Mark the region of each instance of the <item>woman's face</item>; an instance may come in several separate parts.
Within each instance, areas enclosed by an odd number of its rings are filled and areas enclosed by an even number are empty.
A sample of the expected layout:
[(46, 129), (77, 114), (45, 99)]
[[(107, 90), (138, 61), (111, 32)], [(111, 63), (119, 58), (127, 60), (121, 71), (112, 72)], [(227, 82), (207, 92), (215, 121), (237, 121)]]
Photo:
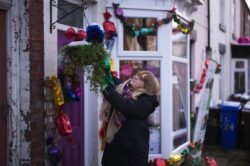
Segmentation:
[(144, 88), (144, 86), (143, 75), (136, 75), (131, 79), (130, 84), (134, 90), (142, 88)]

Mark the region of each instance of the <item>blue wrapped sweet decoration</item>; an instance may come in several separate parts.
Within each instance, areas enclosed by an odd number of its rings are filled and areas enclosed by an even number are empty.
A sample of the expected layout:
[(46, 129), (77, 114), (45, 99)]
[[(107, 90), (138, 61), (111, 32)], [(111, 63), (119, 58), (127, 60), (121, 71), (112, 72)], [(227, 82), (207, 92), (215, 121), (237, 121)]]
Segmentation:
[(89, 25), (86, 29), (87, 35), (86, 40), (87, 42), (91, 42), (96, 41), (100, 43), (103, 42), (104, 36), (105, 31), (104, 30), (102, 26), (98, 24), (94, 24), (96, 23)]

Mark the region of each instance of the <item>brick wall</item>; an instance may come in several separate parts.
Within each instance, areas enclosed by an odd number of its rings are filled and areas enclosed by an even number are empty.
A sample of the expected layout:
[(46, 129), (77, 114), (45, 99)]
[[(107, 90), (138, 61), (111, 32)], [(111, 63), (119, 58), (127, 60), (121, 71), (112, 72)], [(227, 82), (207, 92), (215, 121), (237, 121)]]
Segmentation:
[(30, 109), (30, 127), (31, 133), (30, 131), (31, 151), (31, 165), (42, 166), (44, 165), (44, 146), (45, 142), (44, 139), (44, 116), (43, 112), (44, 104), (44, 90), (43, 86), (44, 76), (44, 36), (43, 5), (43, 1), (35, 0), (29, 0), (29, 25), (30, 47), (30, 96), (31, 102)]

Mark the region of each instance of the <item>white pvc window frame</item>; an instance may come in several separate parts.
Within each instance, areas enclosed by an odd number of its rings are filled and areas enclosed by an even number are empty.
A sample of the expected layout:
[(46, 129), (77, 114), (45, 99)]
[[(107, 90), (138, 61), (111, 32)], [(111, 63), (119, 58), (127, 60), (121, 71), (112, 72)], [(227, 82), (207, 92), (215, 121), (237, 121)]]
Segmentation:
[[(119, 60), (160, 60), (160, 68), (161, 96), (160, 100), (161, 120), (161, 130), (160, 137), (161, 141), (160, 144), (161, 154), (150, 154), (149, 159), (160, 157), (168, 158), (172, 154), (179, 153), (185, 148), (186, 148), (190, 141), (190, 124), (189, 119), (188, 122), (187, 127), (184, 132), (188, 132), (188, 137), (187, 142), (181, 145), (177, 148), (173, 150), (173, 141), (175, 136), (183, 132), (183, 130), (175, 132), (172, 131), (173, 126), (172, 97), (172, 62), (174, 61), (183, 63), (187, 64), (188, 74), (187, 85), (189, 85), (189, 49), (189, 44), (187, 46), (187, 55), (185, 58), (173, 57), (172, 54), (172, 23), (171, 23), (158, 27), (157, 36), (157, 47), (156, 51), (124, 51), (123, 46), (123, 26), (119, 19), (113, 19), (118, 28), (117, 29), (119, 35), (117, 41), (111, 55), (118, 55), (114, 59), (116, 67), (119, 69)], [(124, 9), (123, 7), (124, 11), (124, 16), (138, 18), (154, 18), (161, 19), (166, 17), (166, 11), (161, 11), (144, 9)], [(187, 102), (188, 104), (187, 108), (189, 109), (189, 96), (187, 96), (188, 100)], [(189, 111), (188, 109), (188, 119), (190, 118)], [(187, 43), (189, 43), (189, 37), (187, 39)], [(109, 11), (112, 12), (112, 10)]]
[[(232, 81), (232, 89), (234, 94), (235, 92), (234, 86), (235, 82), (234, 76), (235, 72), (244, 72), (245, 80), (245, 92), (248, 92), (249, 91), (248, 84), (249, 84), (248, 79), (248, 60), (246, 59), (232, 59), (232, 74), (233, 72)], [(238, 62), (243, 62), (244, 66), (243, 68), (236, 68), (236, 63)]]
[[(187, 107), (187, 124), (186, 128), (184, 128), (174, 131), (172, 129), (172, 148), (175, 148), (174, 147), (173, 142), (175, 138), (176, 137), (181, 135), (185, 133), (187, 134), (187, 141), (181, 145), (174, 149), (173, 149), (172, 154), (179, 154), (182, 150), (186, 148), (190, 142), (191, 138), (191, 132), (190, 115), (190, 93), (189, 89), (190, 71), (190, 59), (189, 61), (190, 55), (190, 37), (188, 34), (186, 37), (186, 56), (184, 57), (177, 57), (172, 55), (172, 65), (173, 63), (173, 62), (182, 63), (186, 65), (187, 65), (187, 79), (186, 77), (187, 92), (186, 96), (185, 96), (187, 100), (186, 103), (187, 101), (186, 109)], [(172, 78), (172, 74), (171, 72), (171, 76)], [(171, 87), (171, 91), (172, 93), (172, 89)], [(171, 111), (173, 112), (172, 108)]]

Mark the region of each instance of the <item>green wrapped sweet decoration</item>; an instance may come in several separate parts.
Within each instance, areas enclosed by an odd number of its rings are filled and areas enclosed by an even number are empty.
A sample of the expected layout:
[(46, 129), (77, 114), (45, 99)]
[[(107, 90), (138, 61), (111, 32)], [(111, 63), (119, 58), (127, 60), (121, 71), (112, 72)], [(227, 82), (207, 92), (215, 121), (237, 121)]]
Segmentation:
[(147, 28), (142, 28), (139, 30), (133, 32), (133, 36), (137, 37), (142, 35), (146, 35), (154, 31), (154, 28), (149, 28), (151, 27)]
[(109, 55), (106, 55), (104, 59), (105, 70), (105, 74), (106, 74), (102, 81), (102, 87), (103, 89), (108, 86), (113, 85), (114, 85), (111, 73), (111, 69), (110, 65), (111, 67), (110, 63), (110, 59)]

